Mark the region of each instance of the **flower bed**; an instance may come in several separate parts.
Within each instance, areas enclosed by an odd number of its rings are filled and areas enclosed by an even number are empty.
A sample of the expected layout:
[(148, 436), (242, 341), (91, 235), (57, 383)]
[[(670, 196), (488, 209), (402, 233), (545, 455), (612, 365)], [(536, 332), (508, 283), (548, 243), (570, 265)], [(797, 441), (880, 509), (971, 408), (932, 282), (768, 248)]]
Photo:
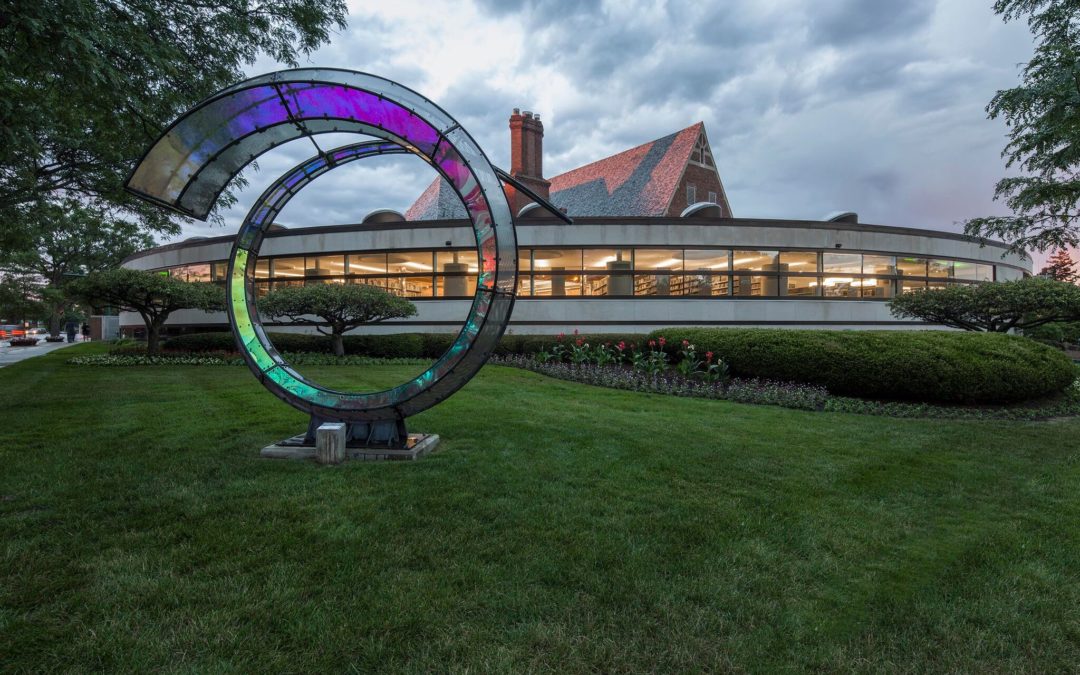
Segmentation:
[(494, 363), (522, 368), (561, 379), (625, 390), (728, 400), (737, 402), (775, 405), (796, 409), (919, 418), (1034, 420), (1080, 415), (1080, 378), (1060, 395), (1027, 403), (973, 406), (884, 401), (834, 395), (821, 385), (777, 381), (768, 379), (731, 377), (728, 365), (709, 351), (700, 356), (697, 349), (687, 338), (673, 343), (662, 335), (647, 339), (640, 346), (622, 341), (591, 345), (584, 336), (558, 335), (553, 346), (534, 355), (515, 355), (493, 358)]
[(681, 396), (729, 400), (739, 402), (768, 404), (798, 409), (815, 410), (822, 409), (829, 395), (823, 387), (774, 382), (756, 379), (701, 380), (688, 377), (674, 370), (648, 372), (621, 365), (609, 364), (546, 362), (526, 356), (514, 355), (506, 357), (493, 357), (492, 363), (522, 368), (560, 379), (618, 389)]

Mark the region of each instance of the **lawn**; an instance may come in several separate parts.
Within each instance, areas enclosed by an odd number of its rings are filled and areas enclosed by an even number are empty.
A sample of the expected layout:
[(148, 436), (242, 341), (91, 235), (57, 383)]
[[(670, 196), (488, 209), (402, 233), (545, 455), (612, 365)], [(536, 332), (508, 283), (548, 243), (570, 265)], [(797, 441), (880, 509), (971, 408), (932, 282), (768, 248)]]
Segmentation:
[[(0, 538), (0, 670), (307, 671), (597, 672), (806, 670), (1039, 672), (1073, 670), (1080, 660), (1080, 421), (1012, 422), (921, 421), (809, 412), (606, 390), (490, 365), (455, 397), (411, 420), (411, 428), (441, 434), (440, 450), (416, 463), (354, 463), (336, 467), (259, 459), (258, 448), (301, 430), (305, 418), (263, 390), (244, 367), (76, 367), (65, 359), (102, 348), (86, 344), (0, 369)], [(323, 380), (374, 386), (402, 381), (417, 367), (307, 368)]]

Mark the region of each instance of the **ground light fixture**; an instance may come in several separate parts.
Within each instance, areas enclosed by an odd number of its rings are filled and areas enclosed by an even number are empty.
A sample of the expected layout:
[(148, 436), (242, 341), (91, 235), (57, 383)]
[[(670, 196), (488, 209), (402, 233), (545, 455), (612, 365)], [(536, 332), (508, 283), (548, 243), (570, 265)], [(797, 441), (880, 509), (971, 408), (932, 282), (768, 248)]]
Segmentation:
[[(251, 209), (234, 242), (227, 275), (227, 308), (236, 343), (250, 369), (267, 389), (286, 402), (311, 416), (308, 433), (297, 438), (299, 444), (314, 444), (315, 429), (325, 423), (344, 423), (349, 445), (406, 449), (420, 435), (407, 433), (405, 419), (440, 402), (465, 385), (487, 361), (503, 333), (513, 309), (518, 271), (516, 231), (502, 181), (509, 182), (559, 217), (566, 217), (492, 164), (465, 129), (435, 103), (396, 82), (369, 74), (341, 69), (309, 68), (280, 71), (252, 78), (218, 92), (179, 117), (147, 151), (129, 177), (125, 187), (140, 198), (204, 221), (228, 183), (246, 166), (267, 151), (287, 141), (327, 133), (354, 133), (379, 139), (324, 151), (315, 144), (318, 154), (285, 173), (266, 190)], [(261, 324), (255, 302), (255, 265), (264, 235), (284, 205), (315, 178), (347, 162), (383, 154), (412, 153), (429, 163), (449, 184), (464, 204), (475, 235), (479, 264), (476, 293), (462, 328), (448, 350), (420, 375), (394, 388), (372, 393), (353, 393), (333, 390), (310, 381), (291, 368), (273, 346)]]

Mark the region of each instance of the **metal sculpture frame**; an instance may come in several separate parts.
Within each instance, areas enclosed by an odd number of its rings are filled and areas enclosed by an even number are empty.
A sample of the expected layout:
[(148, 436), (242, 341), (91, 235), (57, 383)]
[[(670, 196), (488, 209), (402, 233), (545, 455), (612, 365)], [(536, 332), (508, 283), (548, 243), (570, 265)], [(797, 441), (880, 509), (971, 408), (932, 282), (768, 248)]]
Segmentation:
[[(180, 117), (150, 148), (130, 175), (125, 188), (139, 197), (204, 221), (226, 185), (248, 164), (267, 151), (289, 140), (325, 133), (350, 132), (380, 138), (382, 142), (359, 143), (316, 156), (286, 173), (265, 192), (250, 212), (235, 240), (227, 274), (227, 308), (236, 342), (249, 367), (264, 386), (281, 399), (313, 417), (308, 436), (321, 421), (351, 422), (351, 440), (400, 448), (406, 443), (405, 418), (437, 404), (466, 384), (486, 362), (503, 333), (513, 308), (517, 283), (517, 245), (513, 217), (499, 178), (506, 175), (492, 166), (470, 135), (448, 114), (429, 100), (398, 83), (369, 74), (337, 69), (294, 69), (252, 78), (217, 93)], [(409, 152), (429, 162), (460, 197), (472, 223), (480, 263), (476, 291), (466, 322), (449, 349), (419, 376), (392, 389), (370, 393), (339, 392), (310, 382), (289, 366), (272, 345), (260, 323), (254, 292), (256, 260), (265, 232), (288, 200), (316, 177), (345, 161), (394, 152)]]

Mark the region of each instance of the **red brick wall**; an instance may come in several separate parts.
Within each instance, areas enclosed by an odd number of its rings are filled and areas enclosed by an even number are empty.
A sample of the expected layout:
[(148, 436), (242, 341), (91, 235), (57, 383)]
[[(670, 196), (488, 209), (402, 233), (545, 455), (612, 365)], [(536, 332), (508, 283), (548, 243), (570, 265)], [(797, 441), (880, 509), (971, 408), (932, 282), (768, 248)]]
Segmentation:
[(729, 218), (731, 214), (729, 205), (725, 202), (720, 183), (714, 171), (688, 163), (682, 180), (677, 188), (670, 207), (666, 215), (677, 217), (688, 206), (687, 199), (687, 185), (694, 184), (696, 191), (696, 202), (707, 201), (709, 191), (716, 192), (718, 202), (723, 208), (723, 215)]

